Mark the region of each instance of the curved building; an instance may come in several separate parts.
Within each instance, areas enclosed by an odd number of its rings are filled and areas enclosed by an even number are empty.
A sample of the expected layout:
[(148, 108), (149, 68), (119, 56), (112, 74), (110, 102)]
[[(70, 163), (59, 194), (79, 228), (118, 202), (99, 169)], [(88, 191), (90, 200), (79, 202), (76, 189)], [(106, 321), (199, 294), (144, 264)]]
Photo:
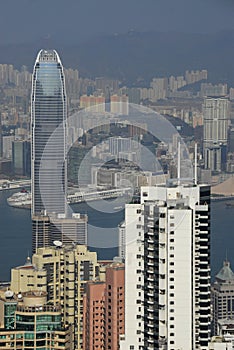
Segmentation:
[(52, 213), (59, 214), (66, 214), (67, 161), (66, 160), (66, 134), (67, 102), (65, 89), (64, 74), (62, 64), (56, 50), (41, 50), (38, 55), (34, 67), (32, 83), (31, 109), (32, 117), (31, 124), (32, 122), (32, 216), (41, 216)]

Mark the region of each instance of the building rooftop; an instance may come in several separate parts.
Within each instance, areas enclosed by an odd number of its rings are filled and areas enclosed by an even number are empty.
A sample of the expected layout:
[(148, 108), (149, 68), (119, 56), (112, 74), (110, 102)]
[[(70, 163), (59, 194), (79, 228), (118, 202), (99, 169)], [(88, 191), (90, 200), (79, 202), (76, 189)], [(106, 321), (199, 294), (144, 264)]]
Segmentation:
[(225, 260), (222, 268), (216, 276), (216, 280), (225, 282), (226, 281), (233, 281), (234, 283), (234, 274), (230, 266), (230, 262), (226, 260)]

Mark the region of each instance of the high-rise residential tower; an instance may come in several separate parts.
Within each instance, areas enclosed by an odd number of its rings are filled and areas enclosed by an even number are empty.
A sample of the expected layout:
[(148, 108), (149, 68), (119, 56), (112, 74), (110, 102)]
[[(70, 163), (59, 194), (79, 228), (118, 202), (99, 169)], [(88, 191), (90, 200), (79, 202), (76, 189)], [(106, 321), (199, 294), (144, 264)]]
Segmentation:
[(204, 120), (203, 139), (203, 149), (205, 164), (205, 168), (209, 168), (213, 171), (221, 171), (222, 163), (224, 163), (228, 137), (228, 129), (230, 118), (230, 104), (229, 100), (225, 97), (206, 97), (203, 104), (203, 116)]
[(127, 204), (125, 210), (126, 240), (125, 249), (125, 337), (120, 343), (120, 350), (158, 349), (162, 350), (195, 349), (203, 350), (207, 349), (210, 336), (210, 223), (209, 214), (210, 188), (206, 186), (199, 186), (195, 184), (180, 185), (179, 183), (172, 183), (165, 186), (141, 187), (141, 202), (137, 204)]
[[(32, 124), (32, 215), (44, 215), (46, 210), (47, 214), (53, 213), (62, 214), (66, 213), (66, 198), (67, 176), (66, 145), (66, 132), (67, 104), (65, 88), (63, 67), (59, 57), (55, 50), (41, 50), (38, 55), (35, 64), (33, 73), (31, 102)], [(46, 144), (50, 138), (50, 145)]]

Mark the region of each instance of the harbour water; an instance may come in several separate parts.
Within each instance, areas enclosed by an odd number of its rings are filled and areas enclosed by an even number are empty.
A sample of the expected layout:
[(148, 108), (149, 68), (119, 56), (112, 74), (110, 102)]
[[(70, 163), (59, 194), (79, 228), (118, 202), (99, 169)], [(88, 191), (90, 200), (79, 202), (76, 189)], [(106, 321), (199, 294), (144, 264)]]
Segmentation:
[[(10, 279), (10, 270), (12, 267), (22, 265), (25, 261), (28, 254), (31, 254), (31, 218), (30, 210), (24, 209), (19, 209), (8, 206), (6, 199), (15, 191), (0, 191), (0, 281), (5, 281)], [(88, 203), (81, 203), (73, 206), (75, 212), (87, 213), (89, 218), (89, 244), (91, 250), (97, 251), (99, 259), (111, 259), (117, 255), (118, 236), (117, 227), (118, 223), (122, 221), (124, 216), (123, 210), (110, 213), (97, 210)], [(234, 220), (234, 207), (227, 208), (224, 201), (212, 203), (211, 214), (211, 262), (212, 276), (214, 276), (222, 266), (223, 261), (227, 256), (234, 269), (234, 230), (233, 226)], [(111, 206), (111, 200), (108, 205)]]

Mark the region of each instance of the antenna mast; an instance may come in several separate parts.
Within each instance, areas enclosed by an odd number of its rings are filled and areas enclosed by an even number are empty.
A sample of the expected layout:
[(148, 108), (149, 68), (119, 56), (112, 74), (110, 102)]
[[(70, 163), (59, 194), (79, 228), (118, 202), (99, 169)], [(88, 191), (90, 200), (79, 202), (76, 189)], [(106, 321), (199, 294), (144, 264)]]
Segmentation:
[(181, 147), (180, 143), (180, 139), (178, 142), (178, 158), (177, 171), (178, 185), (180, 185), (180, 177), (181, 179), (180, 168), (181, 164), (179, 163), (181, 163), (180, 154), (180, 147), (181, 149), (180, 145)]
[(195, 155), (194, 170), (194, 180), (196, 186), (197, 184), (197, 143), (195, 143)]

